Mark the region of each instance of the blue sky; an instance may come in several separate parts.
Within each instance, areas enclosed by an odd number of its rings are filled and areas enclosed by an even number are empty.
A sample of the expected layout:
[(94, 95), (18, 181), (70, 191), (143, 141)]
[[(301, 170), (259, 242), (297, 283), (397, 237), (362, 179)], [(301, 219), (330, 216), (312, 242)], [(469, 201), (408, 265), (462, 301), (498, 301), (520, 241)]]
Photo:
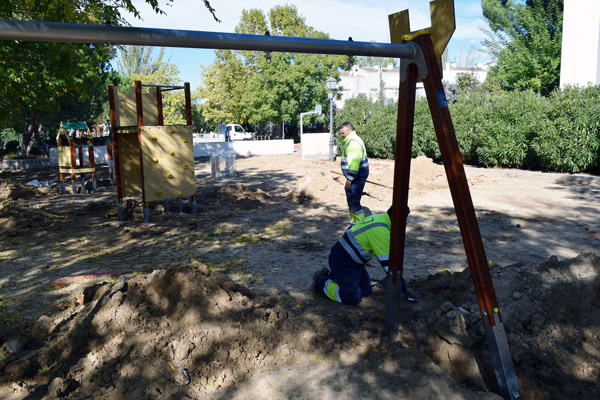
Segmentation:
[[(328, 33), (332, 39), (346, 40), (351, 35), (355, 41), (373, 41), (389, 43), (388, 15), (409, 8), (412, 31), (430, 26), (429, 1), (423, 0), (382, 0), (374, 1), (342, 0), (307, 0), (301, 1), (271, 0), (210, 0), (211, 5), (216, 9), (217, 16), (222, 22), (217, 24), (203, 5), (203, 0), (175, 0), (171, 6), (165, 7), (167, 16), (154, 14), (144, 0), (133, 0), (143, 19), (127, 18), (133, 26), (204, 31), (233, 32), (240, 19), (243, 9), (260, 8), (266, 13), (275, 5), (294, 4), (306, 19), (307, 24), (320, 31)], [(481, 0), (455, 0), (456, 30), (449, 44), (449, 60), (455, 60), (460, 63), (462, 53), (465, 57), (473, 48), (479, 49), (485, 36), (480, 28), (486, 26), (482, 17)], [(192, 90), (201, 84), (201, 67), (210, 65), (214, 59), (214, 50), (196, 49), (165, 48), (165, 57), (178, 67), (182, 82), (190, 82)], [(476, 62), (487, 62), (491, 57), (480, 52)]]

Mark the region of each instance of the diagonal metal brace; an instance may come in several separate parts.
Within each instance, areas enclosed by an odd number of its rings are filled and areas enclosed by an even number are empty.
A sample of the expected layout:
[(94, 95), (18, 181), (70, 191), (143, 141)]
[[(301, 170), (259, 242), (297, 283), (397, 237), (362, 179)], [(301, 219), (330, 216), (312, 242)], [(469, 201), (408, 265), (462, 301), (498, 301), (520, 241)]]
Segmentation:
[(428, 75), (428, 71), (423, 52), (421, 48), (418, 44), (413, 42), (405, 43), (412, 47), (414, 51), (414, 56), (411, 58), (402, 58), (400, 62), (400, 78), (401, 82), (405, 82), (407, 77), (406, 73), (409, 65), (414, 64), (417, 66), (421, 79), (426, 79)]
[(491, 327), (487, 314), (484, 308), (483, 312), (484, 316), (483, 319), (490, 353), (494, 369), (499, 387), (500, 393), (504, 399), (517, 400), (522, 399), (514, 367), (503, 324), (500, 320), (497, 313), (493, 313), (495, 325)]

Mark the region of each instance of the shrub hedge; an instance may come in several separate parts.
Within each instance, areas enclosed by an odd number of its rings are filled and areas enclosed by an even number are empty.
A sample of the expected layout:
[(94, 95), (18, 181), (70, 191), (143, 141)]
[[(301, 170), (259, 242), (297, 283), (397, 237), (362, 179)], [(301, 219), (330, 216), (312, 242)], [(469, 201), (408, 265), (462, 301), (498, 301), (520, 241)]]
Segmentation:
[[(544, 97), (531, 91), (515, 92), (497, 92), (493, 93), (478, 91), (457, 98), (449, 106), (460, 151), (466, 163), (491, 167), (530, 169), (563, 172), (573, 172), (588, 171), (600, 167), (600, 86), (591, 86), (585, 88), (571, 87), (553, 92), (550, 96)], [(346, 120), (352, 122), (365, 143), (369, 156), (380, 158), (393, 158), (397, 115), (397, 104), (385, 104), (379, 101), (373, 103), (363, 95), (347, 100), (343, 109), (335, 117), (337, 126)], [(425, 155), (434, 159), (441, 158), (426, 99), (420, 98), (416, 102), (412, 156)]]

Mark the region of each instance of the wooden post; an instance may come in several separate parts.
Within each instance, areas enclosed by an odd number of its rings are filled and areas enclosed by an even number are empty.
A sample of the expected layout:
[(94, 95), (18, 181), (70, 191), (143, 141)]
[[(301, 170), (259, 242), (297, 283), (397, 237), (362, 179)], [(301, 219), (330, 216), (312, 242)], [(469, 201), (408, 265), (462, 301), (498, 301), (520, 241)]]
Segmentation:
[(123, 193), (121, 181), (120, 159), (119, 152), (117, 128), (116, 107), (115, 90), (113, 85), (108, 85), (109, 97), (109, 104), (110, 112), (109, 114), (111, 126), (111, 139), (113, 148), (114, 162), (115, 181), (117, 200), (118, 204), (122, 203)]
[(411, 157), (412, 149), (414, 118), (416, 85), (418, 74), (418, 70), (415, 64), (410, 64), (407, 69), (405, 81), (400, 83), (398, 108), (394, 176), (391, 226), (389, 267), (386, 290), (386, 314), (385, 333), (387, 337), (395, 338), (398, 330), (399, 301), (402, 297), (401, 288), (406, 230)]
[(146, 207), (146, 201), (144, 179), (143, 158), (142, 139), (141, 132), (141, 128), (144, 124), (143, 115), (142, 90), (142, 85), (141, 81), (135, 81), (136, 104), (137, 116), (137, 122), (138, 144), (139, 153), (140, 171), (141, 186), (142, 194), (142, 199), (143, 207)]
[(435, 130), (456, 213), (482, 320), (484, 324), (490, 353), (500, 392), (504, 398), (513, 400), (522, 399), (496, 296), (470, 192), (448, 106), (436, 57), (430, 35), (426, 34), (415, 37), (414, 41), (421, 46), (429, 73), (423, 82)]
[[(423, 82), (434, 126), (456, 213), (468, 262), (476, 293), (482, 318), (486, 317), (491, 325), (495, 324), (492, 316), (498, 309), (498, 304), (487, 263), (486, 257), (464, 168), (442, 83), (441, 75), (437, 67), (437, 61), (429, 35), (421, 35), (414, 39), (420, 45), (424, 53), (426, 63), (429, 67), (427, 77)], [(483, 316), (484, 309), (488, 316)]]
[(192, 121), (191, 100), (191, 94), (189, 81), (184, 84), (185, 99), (186, 115), (186, 121), (187, 125), (192, 125)]
[(162, 94), (161, 87), (156, 87), (157, 110), (158, 118), (158, 125), (164, 125), (164, 118), (162, 100)]

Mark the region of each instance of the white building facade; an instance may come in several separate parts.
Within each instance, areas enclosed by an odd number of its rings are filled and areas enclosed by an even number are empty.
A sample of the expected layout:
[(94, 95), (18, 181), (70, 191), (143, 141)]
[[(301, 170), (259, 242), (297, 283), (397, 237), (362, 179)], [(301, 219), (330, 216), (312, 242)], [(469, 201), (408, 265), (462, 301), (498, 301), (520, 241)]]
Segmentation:
[[(383, 96), (388, 101), (397, 101), (400, 81), (399, 68), (394, 68), (391, 64), (386, 67), (377, 66), (371, 67), (363, 67), (353, 66), (350, 71), (344, 71), (340, 72), (340, 80), (339, 84), (342, 94), (341, 99), (335, 101), (337, 109), (342, 109), (346, 100), (357, 97), (362, 94), (373, 100), (379, 99), (380, 90), (383, 90)], [(443, 81), (448, 84), (456, 83), (458, 73), (473, 73), (481, 84), (486, 80), (488, 70), (497, 63), (493, 61), (481, 64), (477, 64), (474, 68), (457, 67), (455, 62), (445, 63), (443, 74)], [(417, 97), (425, 95), (422, 83), (417, 83)]]
[(560, 82), (561, 89), (568, 85), (577, 86), (596, 85), (600, 84), (600, 0), (565, 0), (564, 4)]

